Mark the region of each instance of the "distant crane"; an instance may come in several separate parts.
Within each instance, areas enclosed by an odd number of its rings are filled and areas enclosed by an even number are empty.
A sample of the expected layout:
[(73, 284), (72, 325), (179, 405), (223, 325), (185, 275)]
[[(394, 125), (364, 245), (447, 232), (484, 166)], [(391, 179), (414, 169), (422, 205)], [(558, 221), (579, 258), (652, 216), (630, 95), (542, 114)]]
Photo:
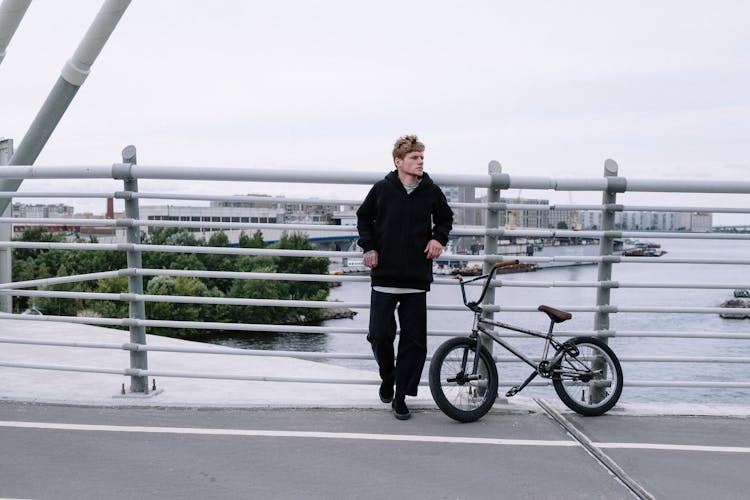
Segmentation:
[[(569, 219), (570, 225), (570, 229), (574, 231), (579, 231), (582, 229), (579, 223), (578, 218), (578, 213), (577, 209), (573, 208), (570, 211), (570, 221)], [(572, 192), (568, 192), (569, 201), (572, 206), (573, 203), (572, 196)]]
[[(508, 216), (504, 228), (512, 230), (518, 228), (517, 221), (518, 213), (515, 209), (513, 210), (507, 210)], [(521, 204), (521, 196), (522, 190), (519, 190), (516, 200), (516, 204)]]

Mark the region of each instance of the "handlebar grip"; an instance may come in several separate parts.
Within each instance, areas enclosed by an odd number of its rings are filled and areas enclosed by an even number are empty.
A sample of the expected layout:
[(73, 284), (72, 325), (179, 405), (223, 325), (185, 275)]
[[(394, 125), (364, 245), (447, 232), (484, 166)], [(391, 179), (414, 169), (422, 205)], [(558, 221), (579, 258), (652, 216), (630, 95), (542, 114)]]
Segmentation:
[(508, 266), (515, 265), (519, 264), (519, 260), (515, 259), (514, 260), (506, 261), (499, 262), (495, 264), (494, 268), (497, 269)]

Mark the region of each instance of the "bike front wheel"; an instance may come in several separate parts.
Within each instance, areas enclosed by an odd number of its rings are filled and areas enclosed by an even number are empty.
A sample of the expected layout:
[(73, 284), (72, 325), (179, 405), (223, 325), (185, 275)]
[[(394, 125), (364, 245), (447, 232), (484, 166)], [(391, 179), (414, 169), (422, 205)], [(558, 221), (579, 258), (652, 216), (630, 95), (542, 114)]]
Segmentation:
[(556, 392), (564, 404), (577, 413), (587, 416), (597, 416), (605, 413), (617, 403), (622, 392), (623, 378), (621, 366), (618, 359), (610, 347), (601, 340), (593, 337), (575, 337), (565, 343), (558, 353), (563, 353), (561, 359), (553, 368), (552, 382)]
[(473, 374), (474, 360), (477, 355), (477, 340), (467, 337), (451, 338), (441, 345), (434, 353), (430, 364), (429, 375), (429, 385), (434, 400), (439, 408), (448, 416), (460, 422), (472, 422), (484, 416), (492, 407), (497, 396), (498, 382), (497, 368), (489, 351), (483, 345), (479, 350), (478, 370)]

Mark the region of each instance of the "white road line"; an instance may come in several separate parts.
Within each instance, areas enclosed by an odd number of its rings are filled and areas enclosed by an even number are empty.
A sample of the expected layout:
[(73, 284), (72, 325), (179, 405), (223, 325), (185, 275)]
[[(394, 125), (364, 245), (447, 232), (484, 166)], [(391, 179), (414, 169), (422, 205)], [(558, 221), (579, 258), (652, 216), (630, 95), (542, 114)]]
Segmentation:
[(723, 452), (728, 453), (750, 453), (750, 447), (709, 446), (705, 445), (679, 445), (667, 444), (645, 443), (594, 443), (598, 448), (619, 449), (633, 449), (656, 450), (679, 451)]
[(382, 434), (323, 432), (288, 431), (240, 429), (193, 428), (96, 425), (13, 421), (0, 421), (0, 427), (15, 428), (82, 431), (181, 434), (221, 436), (274, 437), (363, 440), (386, 441), (427, 442), (465, 444), (487, 444), (494, 445), (578, 447), (578, 443), (573, 441), (501, 439), (420, 435)]
[[(222, 436), (262, 437), (314, 438), (319, 439), (338, 439), (384, 441), (421, 442), (457, 444), (475, 444), (517, 446), (576, 447), (581, 445), (575, 441), (507, 439), (421, 435), (353, 433), (234, 429), (171, 427), (125, 426), (117, 425), (96, 425), (16, 421), (0, 421), (0, 428), (13, 428), (82, 431), (106, 432), (146, 433)], [(592, 443), (599, 448), (618, 449), (631, 449), (739, 453), (750, 453), (750, 447), (705, 446), (701, 445), (680, 445), (649, 443), (605, 443)]]

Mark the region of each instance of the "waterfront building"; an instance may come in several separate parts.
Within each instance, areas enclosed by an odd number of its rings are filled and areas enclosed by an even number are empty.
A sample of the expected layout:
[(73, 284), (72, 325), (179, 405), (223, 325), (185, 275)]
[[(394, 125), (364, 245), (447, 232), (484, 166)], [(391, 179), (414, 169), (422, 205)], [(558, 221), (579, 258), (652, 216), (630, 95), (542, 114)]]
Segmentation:
[[(676, 231), (711, 232), (713, 223), (713, 214), (705, 212), (666, 212), (644, 211), (625, 211), (615, 213), (615, 228), (619, 230), (662, 231)], [(601, 229), (602, 212), (594, 210), (587, 210), (580, 213), (580, 220), (582, 229), (589, 230)]]
[(34, 204), (12, 203), (12, 217), (17, 218), (49, 218), (72, 217), (74, 213), (74, 207), (60, 203), (56, 204)]
[[(355, 232), (357, 206), (326, 203), (313, 203), (288, 202), (266, 195), (252, 195), (252, 200), (226, 200), (212, 201), (206, 205), (141, 205), (140, 214), (142, 219), (200, 222), (262, 223), (290, 223), (351, 226)], [(501, 198), (501, 203), (513, 205), (542, 205), (541, 210), (530, 208), (512, 208), (500, 211), (500, 225), (507, 229), (571, 229), (596, 230), (601, 228), (602, 212), (597, 210), (550, 209), (549, 199), (513, 198)], [(713, 225), (713, 214), (705, 212), (683, 212), (628, 211), (615, 213), (615, 230), (710, 232)], [(16, 203), (12, 204), (13, 218), (117, 218), (123, 215), (113, 213), (111, 200), (108, 200), (107, 215), (74, 214), (74, 207), (63, 204), (32, 204)], [(125, 238), (110, 227), (74, 227), (50, 226), (50, 230), (67, 232), (73, 237), (96, 236), (100, 239), (109, 235), (116, 241)], [(486, 209), (455, 207), (454, 226), (484, 226), (486, 222)], [(486, 195), (477, 198), (475, 188), (448, 186), (443, 189), (450, 203), (487, 203)], [(483, 243), (483, 238), (473, 237), (453, 238), (454, 251), (461, 253), (475, 253)], [(282, 231), (271, 229), (263, 229), (264, 238), (268, 241), (277, 240)], [(217, 229), (205, 227), (187, 229), (207, 237)], [(13, 234), (18, 234), (35, 224), (13, 224)], [(231, 241), (237, 241), (241, 230), (225, 230)], [(155, 225), (144, 228), (147, 233), (153, 232)]]
[(311, 224), (332, 224), (332, 218), (333, 214), (339, 211), (338, 205), (330, 204), (291, 203), (286, 203), (284, 206), (284, 221), (288, 223)]
[[(284, 222), (285, 207), (266, 207), (254, 206), (254, 202), (236, 202), (240, 205), (234, 205), (235, 202), (212, 202), (209, 206), (146, 205), (139, 208), (141, 218), (148, 220), (162, 220), (200, 222), (225, 222), (248, 223), (279, 223)], [(215, 231), (210, 228), (190, 228), (189, 231), (205, 233)], [(146, 231), (152, 233), (156, 226), (147, 226)]]

